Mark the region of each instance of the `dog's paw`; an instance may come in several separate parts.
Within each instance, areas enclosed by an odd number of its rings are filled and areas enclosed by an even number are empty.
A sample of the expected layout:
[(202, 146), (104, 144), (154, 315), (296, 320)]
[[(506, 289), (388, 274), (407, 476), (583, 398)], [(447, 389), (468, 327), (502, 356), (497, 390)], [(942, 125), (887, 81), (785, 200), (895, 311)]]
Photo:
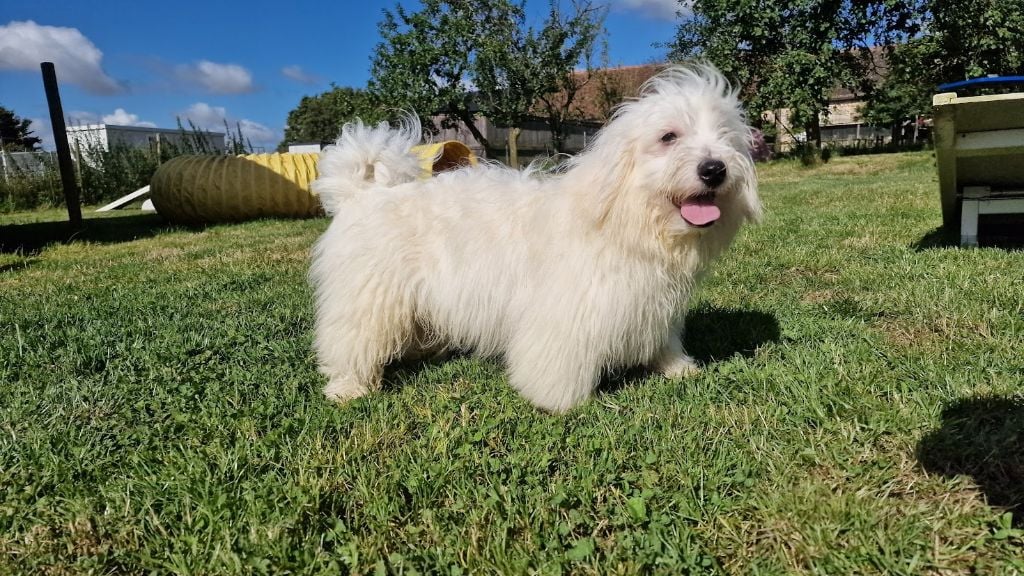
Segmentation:
[(659, 365), (657, 370), (665, 377), (671, 379), (679, 379), (695, 375), (700, 372), (700, 368), (693, 359), (687, 356), (674, 358)]
[(369, 388), (353, 380), (344, 378), (334, 378), (323, 389), (324, 394), (327, 399), (339, 403), (345, 403), (349, 401), (363, 396), (369, 393)]

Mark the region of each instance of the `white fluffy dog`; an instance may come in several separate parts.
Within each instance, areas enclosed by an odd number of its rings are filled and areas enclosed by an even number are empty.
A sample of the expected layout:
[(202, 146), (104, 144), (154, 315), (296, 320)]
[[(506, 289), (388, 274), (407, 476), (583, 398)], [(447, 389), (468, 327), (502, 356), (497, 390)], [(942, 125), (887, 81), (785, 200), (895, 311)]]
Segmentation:
[(732, 240), (742, 223), (760, 217), (755, 174), (749, 151), (752, 139), (736, 96), (720, 73), (708, 66), (672, 67), (645, 83), (639, 99), (623, 104), (583, 153), (571, 159), (559, 174), (520, 172), (493, 165), (473, 166), (421, 180), (418, 159), (408, 152), (421, 139), (417, 121), (396, 128), (347, 124), (336, 144), (323, 152), (314, 189), (333, 221), (314, 248), (310, 277), (316, 293), (315, 344), (328, 398), (343, 402), (379, 388), (384, 366), (394, 360), (421, 356), (443, 348), (466, 349), (505, 359), (510, 384), (536, 406), (555, 413), (569, 410), (587, 398), (610, 368), (647, 364), (672, 379), (696, 371), (696, 364), (683, 350), (681, 334), (687, 303), (703, 270)]

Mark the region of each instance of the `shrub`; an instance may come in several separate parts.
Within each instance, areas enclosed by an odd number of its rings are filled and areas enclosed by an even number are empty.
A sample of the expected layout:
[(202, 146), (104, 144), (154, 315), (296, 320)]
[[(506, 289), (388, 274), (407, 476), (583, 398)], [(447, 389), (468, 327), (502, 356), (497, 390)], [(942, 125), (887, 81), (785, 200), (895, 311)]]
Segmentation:
[(27, 170), (19, 168), (17, 164), (8, 162), (0, 184), (0, 212), (7, 212), (53, 206), (63, 201), (63, 193), (59, 175), (54, 158), (49, 155), (40, 155), (41, 169), (37, 170)]
[[(140, 148), (116, 143), (105, 149), (99, 139), (83, 142), (74, 150), (76, 175), (81, 201), (85, 205), (105, 203), (130, 193), (148, 184), (159, 165), (172, 158), (186, 154), (244, 154), (252, 151), (251, 143), (243, 137), (237, 124), (234, 132), (225, 124), (227, 139), (225, 151), (218, 150), (205, 133), (189, 121), (187, 128), (178, 120), (179, 137), (177, 141), (163, 141), (159, 144)], [(0, 184), (0, 213), (61, 205), (63, 201), (63, 190), (55, 160), (48, 155), (41, 168), (25, 171), (11, 170)]]

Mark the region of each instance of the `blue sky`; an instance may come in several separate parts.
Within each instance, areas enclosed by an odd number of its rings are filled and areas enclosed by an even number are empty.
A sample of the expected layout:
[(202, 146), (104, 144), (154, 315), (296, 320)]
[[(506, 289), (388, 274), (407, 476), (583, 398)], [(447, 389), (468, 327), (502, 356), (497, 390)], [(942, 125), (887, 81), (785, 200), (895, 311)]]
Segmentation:
[[(33, 128), (48, 146), (51, 136), (38, 62), (50, 60), (56, 63), (65, 115), (78, 124), (98, 122), (175, 127), (175, 117), (190, 118), (200, 126), (223, 129), (223, 119), (239, 124), (254, 144), (271, 150), (282, 138), (286, 117), (303, 96), (327, 91), (331, 82), (344, 86), (364, 87), (368, 79), (371, 55), (378, 41), (377, 26), (384, 8), (392, 8), (397, 0), (375, 0), (332, 2), (273, 2), (258, 0), (243, 3), (185, 0), (150, 2), (111, 0), (0, 0), (0, 104), (33, 121)], [(664, 51), (652, 45), (670, 40), (675, 28), (675, 0), (607, 0), (610, 63), (616, 65), (638, 64), (662, 59)], [(547, 7), (547, 0), (527, 0), (532, 22), (540, 22)], [(416, 7), (414, 0), (401, 0), (404, 7)]]

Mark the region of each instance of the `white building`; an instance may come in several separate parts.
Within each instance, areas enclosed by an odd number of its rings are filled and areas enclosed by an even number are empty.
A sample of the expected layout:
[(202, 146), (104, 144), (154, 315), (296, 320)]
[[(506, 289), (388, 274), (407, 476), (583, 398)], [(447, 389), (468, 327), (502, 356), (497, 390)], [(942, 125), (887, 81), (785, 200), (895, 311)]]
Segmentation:
[(86, 154), (88, 150), (99, 149), (108, 151), (112, 145), (124, 145), (135, 148), (149, 148), (157, 152), (163, 145), (180, 146), (194, 144), (195, 139), (200, 138), (205, 142), (206, 151), (224, 152), (226, 148), (225, 134), (221, 132), (184, 130), (105, 124), (90, 124), (88, 125), (70, 126), (66, 129), (70, 147), (74, 155)]
[(322, 146), (318, 143), (297, 143), (288, 145), (288, 153), (321, 153)]

